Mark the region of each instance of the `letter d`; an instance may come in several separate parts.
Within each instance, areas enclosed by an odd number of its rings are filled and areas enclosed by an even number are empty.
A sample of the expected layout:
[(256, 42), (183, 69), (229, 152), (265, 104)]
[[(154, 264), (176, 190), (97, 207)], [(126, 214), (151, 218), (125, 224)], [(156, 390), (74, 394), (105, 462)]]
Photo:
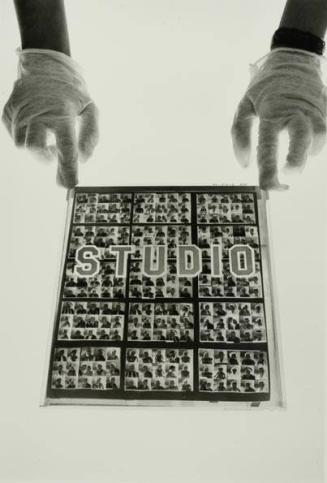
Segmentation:
[(202, 269), (201, 252), (199, 248), (195, 245), (179, 245), (177, 249), (177, 275), (180, 277), (186, 276), (190, 276), (195, 277), (200, 273)]

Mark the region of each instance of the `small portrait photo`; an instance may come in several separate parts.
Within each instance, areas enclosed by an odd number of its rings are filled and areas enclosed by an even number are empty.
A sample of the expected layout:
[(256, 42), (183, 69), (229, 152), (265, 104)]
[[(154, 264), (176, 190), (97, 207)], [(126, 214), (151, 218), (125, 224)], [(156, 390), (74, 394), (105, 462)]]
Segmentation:
[(232, 392), (241, 392), (240, 386), (240, 382), (237, 380), (230, 380), (230, 378), (227, 382), (227, 391)]
[(213, 339), (217, 342), (225, 342), (227, 341), (226, 330), (222, 329), (218, 329), (214, 331), (213, 332)]
[(201, 364), (213, 364), (213, 350), (206, 350), (200, 349), (199, 352), (199, 357)]
[(111, 327), (111, 317), (108, 315), (100, 315), (99, 318), (99, 327), (103, 329), (110, 329)]
[(67, 362), (76, 362), (79, 360), (80, 354), (80, 348), (69, 348), (71, 349), (66, 349), (67, 358)]
[(78, 389), (92, 389), (92, 377), (80, 376), (78, 379)]
[(97, 339), (102, 340), (113, 340), (110, 336), (110, 330), (108, 329), (100, 328), (96, 330), (96, 335)]
[(162, 349), (153, 349), (152, 352), (153, 360), (156, 364), (158, 368), (160, 366), (158, 365), (165, 363), (166, 359), (166, 351)]
[(254, 327), (254, 325), (250, 316), (239, 315), (239, 323), (241, 330), (252, 330)]
[(254, 372), (256, 380), (260, 380), (267, 377), (267, 370), (263, 365), (259, 365), (255, 367)]
[(263, 380), (265, 379), (261, 380), (256, 380), (254, 384), (255, 393), (256, 392), (269, 392), (269, 388), (267, 380)]
[(227, 378), (227, 365), (219, 364), (221, 365), (215, 365), (214, 372), (213, 376), (215, 380), (226, 380)]
[(83, 340), (85, 337), (85, 333), (87, 333), (88, 332), (83, 329), (73, 328), (70, 333), (70, 337), (69, 338), (73, 340)]
[[(120, 349), (118, 348), (107, 348), (106, 351), (106, 359), (104, 358), (103, 360), (102, 358), (99, 360), (117, 361), (121, 360), (120, 359)], [(102, 355), (105, 350), (104, 349), (100, 349), (99, 351), (101, 350), (101, 353)]]
[(84, 347), (86, 348), (81, 348), (80, 357), (80, 361), (93, 361), (94, 359), (93, 349), (90, 347)]
[(58, 335), (58, 340), (66, 340), (71, 338), (71, 334), (69, 329), (65, 328), (59, 328)]
[(199, 382), (199, 390), (203, 392), (212, 392), (213, 390), (213, 382), (211, 379), (207, 379), (203, 377), (200, 377)]
[(57, 376), (62, 376), (66, 374), (66, 364), (64, 363), (59, 362), (55, 362), (53, 365), (53, 374)]
[(160, 380), (164, 378), (165, 374), (165, 364), (162, 363), (162, 361), (158, 363), (157, 362), (155, 366), (154, 375), (155, 379), (159, 379)]
[(232, 351), (227, 351), (228, 363), (231, 366), (236, 366), (240, 365), (241, 356), (240, 358), (240, 352)]
[(87, 340), (96, 340), (98, 338), (97, 335), (97, 329), (86, 329), (82, 332), (84, 332), (84, 339)]
[(165, 378), (163, 377), (156, 377), (156, 378), (151, 380), (151, 390), (154, 391), (160, 391), (165, 390)]
[(126, 361), (131, 363), (138, 362), (139, 358), (138, 357), (138, 351), (135, 349), (128, 349), (126, 352)]
[(66, 376), (65, 379), (65, 388), (68, 389), (76, 389), (77, 387), (77, 378), (75, 377)]
[(92, 384), (92, 389), (99, 390), (105, 390), (106, 386), (106, 378), (104, 377), (93, 377)]
[(224, 296), (223, 290), (223, 279), (218, 277), (211, 277), (212, 291), (212, 296), (215, 297), (220, 297)]
[(183, 379), (179, 379), (178, 383), (181, 391), (186, 392), (191, 392), (192, 390), (192, 385), (190, 380), (189, 379), (185, 379), (181, 378)]
[(152, 380), (147, 378), (143, 378), (142, 375), (138, 380), (138, 390), (145, 391), (150, 391), (151, 389), (151, 384)]
[(241, 369), (241, 379), (244, 380), (250, 380), (254, 381), (255, 379), (254, 368), (250, 366), (242, 366)]
[[(60, 328), (67, 329), (71, 328), (72, 324), (75, 328), (76, 327), (75, 316), (69, 315), (62, 315), (64, 314), (63, 310), (60, 317)], [(74, 313), (73, 311), (72, 313)]]
[(165, 383), (165, 389), (168, 391), (175, 391), (179, 390), (178, 383), (178, 381), (176, 377), (171, 377), (167, 376)]
[(107, 375), (114, 376), (119, 376), (120, 374), (120, 363), (117, 361), (107, 361), (106, 363), (106, 367)]
[(241, 329), (240, 334), (241, 342), (252, 342), (254, 339), (253, 335), (253, 331), (248, 329)]
[(261, 365), (266, 366), (267, 366), (267, 355), (265, 352), (261, 351), (256, 351), (258, 352), (254, 352), (254, 358), (256, 365), (261, 366)]
[(227, 327), (227, 318), (224, 316), (213, 316), (212, 321), (213, 319), (213, 326), (214, 330), (225, 330)]
[(213, 391), (216, 392), (226, 392), (227, 390), (227, 385), (225, 380), (217, 379), (215, 379), (213, 385)]
[(137, 378), (139, 375), (138, 364), (133, 362), (128, 362), (128, 357), (127, 360), (125, 368), (125, 378)]
[(179, 297), (182, 298), (191, 298), (192, 296), (193, 291), (192, 289), (192, 285), (189, 279), (187, 278), (180, 277), (179, 280)]
[(82, 376), (93, 376), (92, 364), (90, 363), (84, 363), (84, 362), (80, 364), (79, 371), (79, 375)]
[(252, 366), (256, 365), (256, 361), (254, 358), (254, 353), (248, 352), (241, 352), (241, 365), (248, 365)]
[(238, 330), (227, 330), (226, 333), (226, 341), (232, 343), (240, 343), (240, 331)]
[(98, 347), (93, 347), (95, 348), (86, 347), (88, 348), (82, 349), (82, 351), (85, 350), (86, 352), (90, 357), (91, 358), (87, 359), (85, 360), (100, 361), (105, 361), (106, 359), (106, 349)]
[(224, 287), (223, 292), (225, 297), (235, 297), (240, 294), (237, 291), (237, 287), (232, 285), (228, 283), (223, 285), (225, 286)]
[(150, 329), (142, 328), (140, 331), (140, 339), (143, 340), (151, 340), (152, 338), (152, 330)]
[(208, 285), (202, 285), (200, 279), (199, 288), (199, 297), (204, 298), (213, 296), (212, 295), (212, 285), (211, 287), (210, 281), (211, 277), (207, 277), (205, 280), (207, 283), (208, 281)]
[(53, 375), (52, 378), (51, 383), (51, 387), (54, 389), (64, 389), (65, 387), (65, 378), (66, 377), (62, 376)]
[(254, 381), (245, 379), (246, 380), (242, 380), (241, 385), (241, 391), (247, 393), (251, 392), (255, 392), (254, 383)]
[(185, 364), (186, 363), (190, 363), (191, 361), (191, 351), (187, 350), (180, 350), (180, 361)]
[(228, 365), (227, 370), (227, 376), (228, 380), (235, 380), (239, 381), (240, 379), (240, 367), (235, 365)]
[(120, 378), (117, 376), (106, 375), (106, 383), (105, 388), (108, 390), (118, 390), (120, 387)]
[(73, 363), (67, 362), (66, 367), (66, 372), (67, 376), (76, 376), (78, 373), (78, 365), (77, 363)]
[(214, 353), (214, 363), (216, 368), (216, 365), (227, 364), (228, 362), (227, 351), (223, 350), (215, 350)]
[(137, 384), (138, 382), (138, 378), (136, 377), (126, 377), (125, 380), (125, 390), (137, 390), (138, 388)]
[(200, 316), (212, 316), (213, 314), (213, 308), (212, 304), (206, 303), (201, 303), (200, 306)]
[(252, 332), (253, 341), (256, 342), (262, 342), (266, 341), (266, 337), (265, 330), (261, 329), (254, 329)]

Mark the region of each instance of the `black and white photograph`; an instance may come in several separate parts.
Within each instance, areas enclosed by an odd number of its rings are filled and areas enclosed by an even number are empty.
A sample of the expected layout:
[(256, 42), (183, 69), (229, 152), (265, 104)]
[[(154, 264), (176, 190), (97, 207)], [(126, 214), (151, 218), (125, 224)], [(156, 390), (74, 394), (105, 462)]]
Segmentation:
[[(255, 187), (216, 187), (168, 189), (134, 188), (119, 190), (112, 187), (77, 187), (71, 199), (68, 213), (67, 240), (52, 347), (46, 397), (46, 404), (60, 404), (63, 398), (72, 403), (127, 403), (132, 399), (150, 405), (156, 400), (172, 404), (177, 401), (203, 402), (218, 401), (258, 406), (265, 404), (275, 407), (282, 396), (278, 354), (276, 350), (275, 323), (269, 255), (267, 245), (261, 246), (261, 238), (268, 238), (266, 215), (266, 200), (263, 193)], [(126, 200), (129, 204), (130, 224), (111, 222), (95, 224), (76, 222), (76, 207), (82, 205), (87, 212), (95, 203)], [(248, 220), (209, 223), (205, 224), (198, 217), (199, 206), (207, 205), (212, 212), (213, 207), (232, 206), (244, 203), (254, 216), (251, 226)], [(89, 341), (116, 346), (120, 353), (123, 366), (106, 366), (104, 361), (94, 361)], [(183, 211), (187, 208), (189, 219), (184, 222), (162, 220), (158, 225), (157, 214), (170, 204)], [(69, 346), (80, 352), (81, 363), (69, 368), (63, 363)], [(140, 208), (151, 213), (152, 219), (135, 221), (135, 213), (140, 214)], [(60, 346), (65, 341), (67, 349)], [(107, 391), (108, 377), (111, 382)], [(66, 389), (75, 389), (66, 394)], [(102, 394), (93, 389), (102, 389)]]
[(327, 0), (1, 0), (0, 138), (2, 175), (0, 210), (1, 222), (1, 324), (0, 483), (50, 482), (57, 483), (324, 483), (326, 479), (326, 377), (327, 67), (326, 56)]

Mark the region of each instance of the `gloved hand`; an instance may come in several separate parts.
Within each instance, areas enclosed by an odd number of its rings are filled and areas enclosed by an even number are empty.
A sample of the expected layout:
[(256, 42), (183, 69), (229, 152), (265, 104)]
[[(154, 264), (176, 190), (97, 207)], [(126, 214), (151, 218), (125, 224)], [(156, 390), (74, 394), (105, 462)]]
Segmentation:
[[(86, 159), (91, 155), (98, 140), (98, 110), (88, 94), (85, 82), (81, 74), (79, 66), (68, 56), (57, 51), (37, 49), (19, 50), (18, 79), (14, 85), (13, 91), (4, 108), (2, 119), (17, 146), (29, 148), (45, 158), (56, 156), (58, 160), (57, 182), (69, 189), (77, 184), (78, 159)], [(48, 146), (48, 132), (53, 133), (55, 140), (55, 146)], [(78, 131), (76, 123), (80, 119)]]
[(233, 145), (235, 154), (242, 165), (247, 166), (249, 162), (250, 150), (250, 134), (252, 122), (256, 115), (259, 119), (259, 132), (257, 154), (259, 173), (259, 183), (262, 189), (287, 189), (286, 185), (280, 184), (278, 179), (277, 162), (278, 134), (284, 127), (288, 129), (290, 141), (285, 170), (302, 170), (309, 153), (314, 154), (320, 151), (326, 139), (326, 89), (322, 80), (321, 59), (318, 55), (297, 49), (279, 48), (272, 50), (269, 54), (252, 66), (252, 78), (245, 94), (239, 105), (233, 121), (232, 132)]

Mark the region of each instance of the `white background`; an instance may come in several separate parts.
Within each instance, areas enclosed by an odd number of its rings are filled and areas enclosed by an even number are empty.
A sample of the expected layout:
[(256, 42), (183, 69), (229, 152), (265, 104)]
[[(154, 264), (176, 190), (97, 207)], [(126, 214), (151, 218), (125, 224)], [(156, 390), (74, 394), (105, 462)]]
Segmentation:
[[(326, 152), (311, 160), (302, 176), (292, 181), (290, 192), (272, 194), (269, 201), (282, 341), (287, 409), (280, 411), (227, 411), (199, 409), (39, 407), (49, 329), (52, 320), (66, 205), (64, 190), (55, 185), (55, 165), (43, 166), (26, 152), (16, 150), (2, 125), (0, 129), (1, 183), (0, 196), (1, 226), (0, 415), (0, 481), (104, 481), (115, 483), (182, 482), (259, 483), (314, 483), (323, 481), (323, 430), (325, 377), (324, 366), (324, 242), (326, 171)], [(234, 160), (229, 132), (234, 110), (249, 80), (248, 64), (268, 52), (271, 35), (278, 26), (285, 0), (66, 0), (73, 56), (83, 66), (88, 85), (101, 111), (101, 141), (93, 158), (81, 168), (80, 183), (114, 185), (256, 183), (256, 167), (243, 171)], [(7, 100), (16, 74), (16, 58), (14, 50), (20, 43), (11, 0), (1, 0), (0, 88), (1, 106)]]

